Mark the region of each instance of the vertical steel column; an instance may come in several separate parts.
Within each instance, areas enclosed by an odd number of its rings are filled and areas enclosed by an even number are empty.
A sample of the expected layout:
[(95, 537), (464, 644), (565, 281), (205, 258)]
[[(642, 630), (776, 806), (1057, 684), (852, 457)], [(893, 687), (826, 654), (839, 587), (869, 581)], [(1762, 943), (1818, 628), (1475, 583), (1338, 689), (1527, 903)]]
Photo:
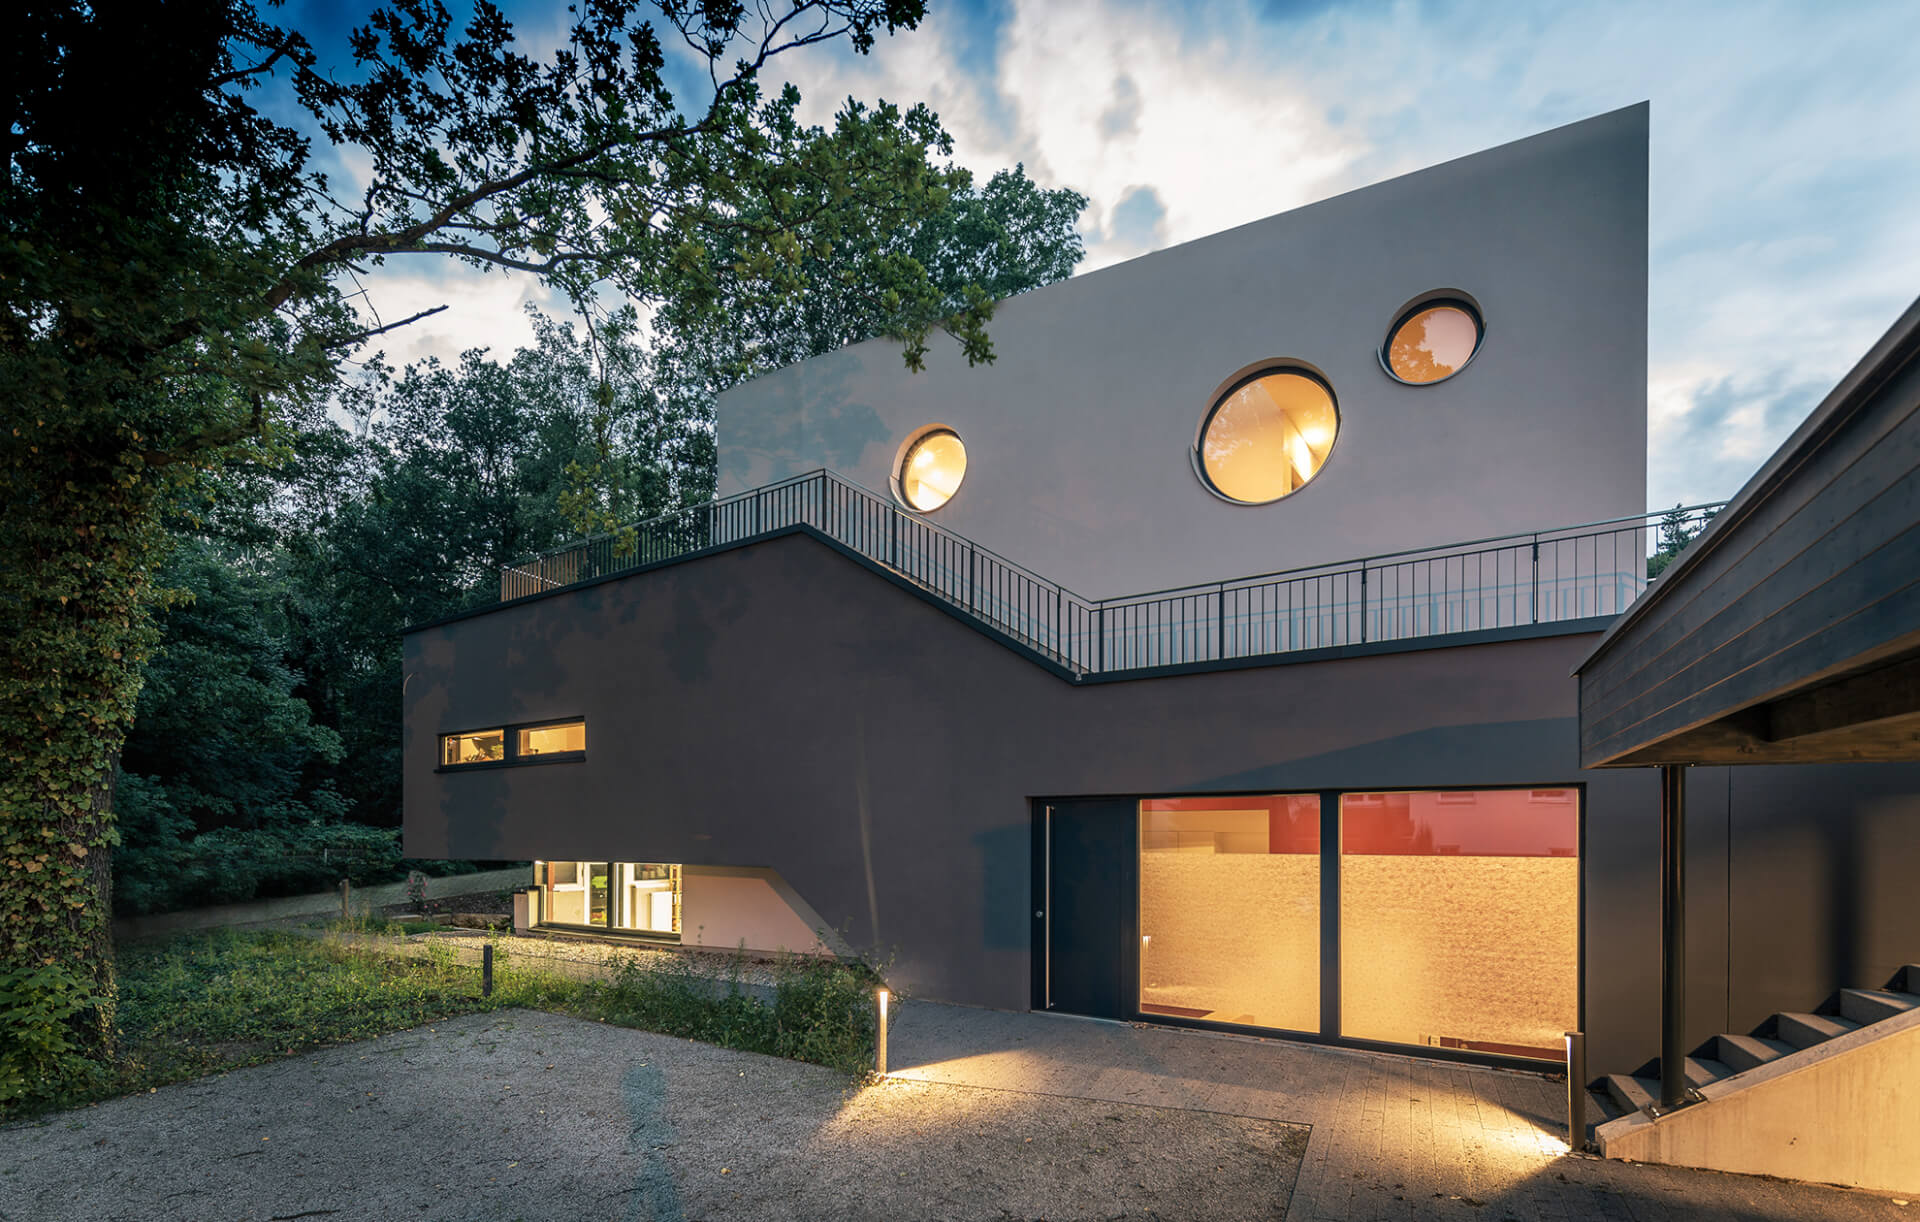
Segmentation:
[(1683, 1105), (1686, 1093), (1684, 1036), (1686, 956), (1685, 919), (1685, 770), (1683, 765), (1661, 765), (1662, 1014), (1661, 1019), (1661, 1085), (1659, 1105), (1662, 1111)]
[(1568, 1126), (1568, 1149), (1578, 1153), (1587, 1146), (1586, 1106), (1587, 1086), (1586, 1051), (1584, 1031), (1567, 1031), (1565, 1035), (1567, 1056)]

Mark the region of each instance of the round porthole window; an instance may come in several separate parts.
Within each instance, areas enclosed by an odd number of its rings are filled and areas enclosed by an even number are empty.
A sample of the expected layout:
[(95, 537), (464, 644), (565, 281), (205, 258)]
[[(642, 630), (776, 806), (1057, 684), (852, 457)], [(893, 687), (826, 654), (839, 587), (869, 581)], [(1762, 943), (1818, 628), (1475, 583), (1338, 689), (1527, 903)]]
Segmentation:
[(1309, 482), (1325, 463), (1336, 438), (1339, 422), (1331, 387), (1318, 377), (1300, 368), (1271, 368), (1234, 383), (1213, 405), (1203, 425), (1195, 456), (1198, 468), (1207, 485), (1225, 499), (1246, 504), (1265, 504), (1289, 495)]
[(1484, 334), (1484, 326), (1477, 310), (1467, 301), (1449, 298), (1425, 301), (1405, 312), (1391, 330), (1381, 353), (1382, 363), (1391, 376), (1404, 383), (1422, 385), (1440, 382), (1459, 372), (1476, 353)]
[(943, 506), (957, 491), (965, 475), (967, 461), (965, 448), (959, 436), (951, 429), (933, 428), (920, 435), (905, 448), (895, 478), (900, 497), (910, 508), (922, 512), (930, 512)]

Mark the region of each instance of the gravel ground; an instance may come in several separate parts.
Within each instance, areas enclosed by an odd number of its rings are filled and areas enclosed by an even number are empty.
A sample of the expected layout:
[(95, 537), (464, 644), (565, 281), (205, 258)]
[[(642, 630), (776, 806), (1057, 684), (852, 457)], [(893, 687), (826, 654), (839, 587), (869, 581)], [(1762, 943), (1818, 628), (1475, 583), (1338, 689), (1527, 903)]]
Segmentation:
[(1283, 1218), (1308, 1137), (1306, 1127), (1254, 1118), (893, 1079), (867, 1088), (821, 1068), (534, 1011), (473, 1016), (111, 1102), (0, 1132), (0, 1219), (10, 1222), (335, 1219), (669, 1220), (690, 1219), (1268, 1219)]

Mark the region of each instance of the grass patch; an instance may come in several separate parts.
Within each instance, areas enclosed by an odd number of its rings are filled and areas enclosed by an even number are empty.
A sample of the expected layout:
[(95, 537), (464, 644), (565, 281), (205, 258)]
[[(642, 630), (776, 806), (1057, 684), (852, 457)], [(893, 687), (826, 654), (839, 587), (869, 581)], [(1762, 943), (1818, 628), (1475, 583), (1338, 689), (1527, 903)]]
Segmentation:
[(0, 1111), (0, 1120), (11, 1120), (414, 1027), (464, 1014), (514, 1007), (536, 1008), (821, 1064), (855, 1075), (871, 1067), (874, 1043), (873, 990), (879, 978), (867, 967), (793, 957), (775, 963), (773, 1000), (764, 1000), (743, 982), (744, 958), (736, 955), (719, 980), (702, 974), (690, 956), (671, 955), (644, 963), (610, 955), (604, 979), (575, 980), (515, 957), (511, 943), (497, 938), (493, 993), (482, 998), (479, 966), (458, 961), (450, 943), (430, 941), (403, 953), (404, 938), (378, 945), (282, 932), (228, 930), (124, 946), (117, 953), (121, 1058), (82, 1081), (38, 1084), (29, 1096)]

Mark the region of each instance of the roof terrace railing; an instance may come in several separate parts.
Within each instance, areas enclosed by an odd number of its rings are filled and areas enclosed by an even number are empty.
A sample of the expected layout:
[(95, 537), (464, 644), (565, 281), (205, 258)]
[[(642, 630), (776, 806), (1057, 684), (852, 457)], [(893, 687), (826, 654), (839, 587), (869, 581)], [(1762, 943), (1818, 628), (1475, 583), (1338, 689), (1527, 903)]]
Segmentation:
[[(1098, 600), (1086, 598), (825, 469), (647, 520), (503, 568), (500, 598), (510, 600), (800, 529), (821, 535), (946, 603), (1075, 676), (1156, 670), (1316, 649), (1616, 615), (1645, 589), (1649, 542), (1672, 511), (1274, 572), (1224, 581)], [(1700, 505), (1680, 511), (1694, 529), (1718, 506)]]

